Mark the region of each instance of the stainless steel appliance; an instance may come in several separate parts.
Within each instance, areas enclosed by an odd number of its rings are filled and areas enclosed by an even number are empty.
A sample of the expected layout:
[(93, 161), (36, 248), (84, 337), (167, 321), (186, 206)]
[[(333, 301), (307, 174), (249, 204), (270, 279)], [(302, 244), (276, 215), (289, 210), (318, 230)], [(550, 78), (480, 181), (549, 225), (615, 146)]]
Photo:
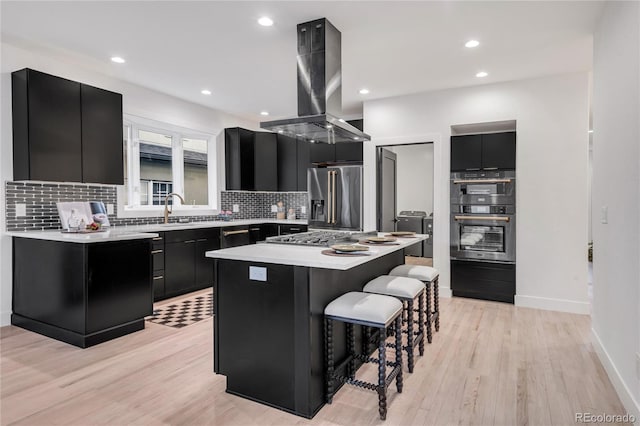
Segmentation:
[(362, 230), (363, 219), (362, 198), (363, 185), (362, 181), (363, 166), (342, 166), (322, 168), (308, 168), (309, 227), (318, 228), (353, 230)]
[(275, 236), (266, 238), (265, 243), (291, 244), (294, 245), (319, 246), (327, 247), (335, 244), (352, 242), (356, 242), (361, 238), (368, 236), (373, 236), (377, 235), (377, 231), (365, 232), (327, 231), (311, 231), (307, 232), (287, 235)]
[(433, 214), (430, 214), (429, 217), (425, 217), (423, 220), (423, 233), (429, 236), (429, 238), (423, 241), (423, 257), (428, 258), (433, 258)]
[(340, 118), (342, 114), (341, 82), (341, 33), (327, 19), (323, 18), (297, 25), (297, 75), (298, 117), (294, 118), (264, 122), (260, 123), (261, 128), (314, 142), (327, 143), (368, 141), (371, 137)]
[[(398, 231), (411, 231), (420, 234), (424, 234), (424, 223), (423, 219), (428, 215), (423, 211), (401, 211), (397, 217), (397, 221), (396, 226)], [(423, 256), (423, 244), (415, 244), (405, 249), (405, 255), (421, 257)]]
[(515, 196), (515, 171), (492, 171), (490, 172), (472, 172), (452, 173), (451, 180), (451, 200), (450, 255), (453, 260), (478, 260), (491, 262), (516, 263), (515, 233), (516, 225)]
[(515, 171), (509, 170), (507, 171), (488, 171), (466, 172), (456, 172), (451, 174), (450, 192), (451, 198), (451, 204), (462, 205), (515, 205)]

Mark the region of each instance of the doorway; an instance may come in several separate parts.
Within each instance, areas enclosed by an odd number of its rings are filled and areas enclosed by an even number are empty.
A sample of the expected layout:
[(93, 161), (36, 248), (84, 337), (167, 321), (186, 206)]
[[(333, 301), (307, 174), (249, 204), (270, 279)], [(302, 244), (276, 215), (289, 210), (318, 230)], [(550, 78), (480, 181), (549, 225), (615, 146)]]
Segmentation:
[(434, 144), (430, 142), (409, 144), (377, 146), (377, 227), (380, 232), (403, 231), (413, 231), (430, 235), (429, 239), (420, 246), (407, 251), (407, 263), (432, 265), (433, 251), (434, 158)]

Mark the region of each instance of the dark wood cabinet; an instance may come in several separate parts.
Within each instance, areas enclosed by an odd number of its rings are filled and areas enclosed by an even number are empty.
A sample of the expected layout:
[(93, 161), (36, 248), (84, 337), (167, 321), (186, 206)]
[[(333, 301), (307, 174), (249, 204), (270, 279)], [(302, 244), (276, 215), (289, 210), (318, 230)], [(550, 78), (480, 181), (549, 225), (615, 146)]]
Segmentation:
[(277, 226), (279, 227), (278, 234), (281, 235), (286, 235), (304, 232), (307, 232), (309, 226), (305, 225), (297, 225), (285, 224), (281, 224)]
[(151, 253), (151, 239), (82, 244), (81, 243), (40, 240), (25, 238), (13, 238), (13, 305), (12, 324), (83, 348), (97, 344), (144, 328), (144, 317), (152, 314)]
[(170, 231), (165, 233), (165, 267), (164, 271), (165, 297), (171, 297), (208, 287), (213, 285), (213, 261), (205, 256), (206, 252), (220, 248), (219, 230), (215, 228), (209, 229), (198, 229), (179, 231)]
[(225, 162), (226, 190), (241, 190), (274, 191), (278, 190), (278, 178), (277, 174), (278, 156), (278, 147), (276, 134), (265, 132), (255, 132), (240, 128), (227, 128), (225, 132)]
[(307, 191), (307, 182), (308, 178), (307, 173), (308, 168), (312, 166), (310, 162), (310, 143), (306, 141), (301, 139), (297, 139), (297, 191)]
[(486, 134), (451, 136), (451, 171), (495, 170), (493, 169), (510, 170), (515, 169), (516, 155), (516, 132), (504, 132), (500, 133)]
[(14, 180), (34, 180), (76, 182), (82, 182), (81, 100), (81, 88), (79, 83), (29, 69), (12, 72), (12, 90), (14, 165)]
[(483, 169), (508, 169), (512, 170), (516, 168), (516, 132), (502, 132), (504, 133), (486, 134), (482, 135), (482, 165)]
[(335, 158), (337, 162), (350, 161), (363, 161), (363, 142), (350, 142), (348, 143), (339, 143), (335, 144)]
[(294, 138), (288, 136), (277, 134), (277, 183), (278, 191), (299, 191), (298, 182), (299, 177), (298, 168), (298, 145), (303, 141), (298, 141)]
[(82, 153), (82, 168), (83, 182), (124, 185), (123, 140), (123, 125), (122, 94), (82, 84), (81, 89)]
[(152, 243), (152, 258), (153, 272), (152, 276), (153, 286), (153, 297), (155, 301), (163, 299), (165, 295), (165, 281), (164, 276), (165, 268), (164, 237), (164, 233), (159, 233), (158, 237), (153, 238)]
[(460, 136), (451, 136), (451, 170), (454, 171), (477, 170), (481, 170), (482, 166), (482, 135), (464, 135)]
[(319, 143), (310, 143), (310, 163), (316, 164), (329, 163), (335, 162), (336, 155), (335, 144)]
[(513, 303), (516, 290), (516, 264), (508, 264), (494, 263), (471, 261), (451, 260), (451, 286), (453, 295), (456, 296)]
[(14, 179), (115, 184), (123, 184), (122, 95), (30, 69), (24, 69), (12, 73), (12, 105), (14, 164)]

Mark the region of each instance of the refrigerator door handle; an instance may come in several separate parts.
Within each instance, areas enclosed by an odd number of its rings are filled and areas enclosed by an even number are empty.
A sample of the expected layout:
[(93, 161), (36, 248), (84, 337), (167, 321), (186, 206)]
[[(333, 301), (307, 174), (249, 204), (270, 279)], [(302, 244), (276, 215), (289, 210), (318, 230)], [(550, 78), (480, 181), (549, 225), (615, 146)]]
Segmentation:
[(337, 223), (336, 216), (336, 204), (337, 200), (336, 193), (336, 185), (337, 171), (332, 171), (333, 178), (332, 195), (333, 199), (332, 204), (332, 224), (336, 224)]
[(327, 192), (328, 190), (327, 199), (327, 224), (331, 224), (332, 222), (331, 215), (332, 195), (331, 190), (332, 192), (331, 179), (331, 174), (330, 170), (327, 174)]

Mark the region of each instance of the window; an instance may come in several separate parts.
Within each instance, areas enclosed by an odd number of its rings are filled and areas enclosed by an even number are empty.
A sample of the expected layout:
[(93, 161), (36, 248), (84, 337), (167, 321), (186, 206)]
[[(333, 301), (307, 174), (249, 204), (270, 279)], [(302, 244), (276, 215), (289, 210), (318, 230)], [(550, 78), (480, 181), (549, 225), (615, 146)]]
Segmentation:
[(120, 195), (119, 205), (123, 205), (125, 210), (159, 210), (163, 208), (167, 195), (173, 192), (182, 195), (185, 201), (184, 205), (177, 197), (170, 197), (167, 202), (181, 209), (193, 209), (210, 210), (215, 208), (215, 168), (210, 166), (215, 163), (212, 135), (163, 123), (132, 117), (125, 116), (123, 135), (125, 170), (124, 187)]

